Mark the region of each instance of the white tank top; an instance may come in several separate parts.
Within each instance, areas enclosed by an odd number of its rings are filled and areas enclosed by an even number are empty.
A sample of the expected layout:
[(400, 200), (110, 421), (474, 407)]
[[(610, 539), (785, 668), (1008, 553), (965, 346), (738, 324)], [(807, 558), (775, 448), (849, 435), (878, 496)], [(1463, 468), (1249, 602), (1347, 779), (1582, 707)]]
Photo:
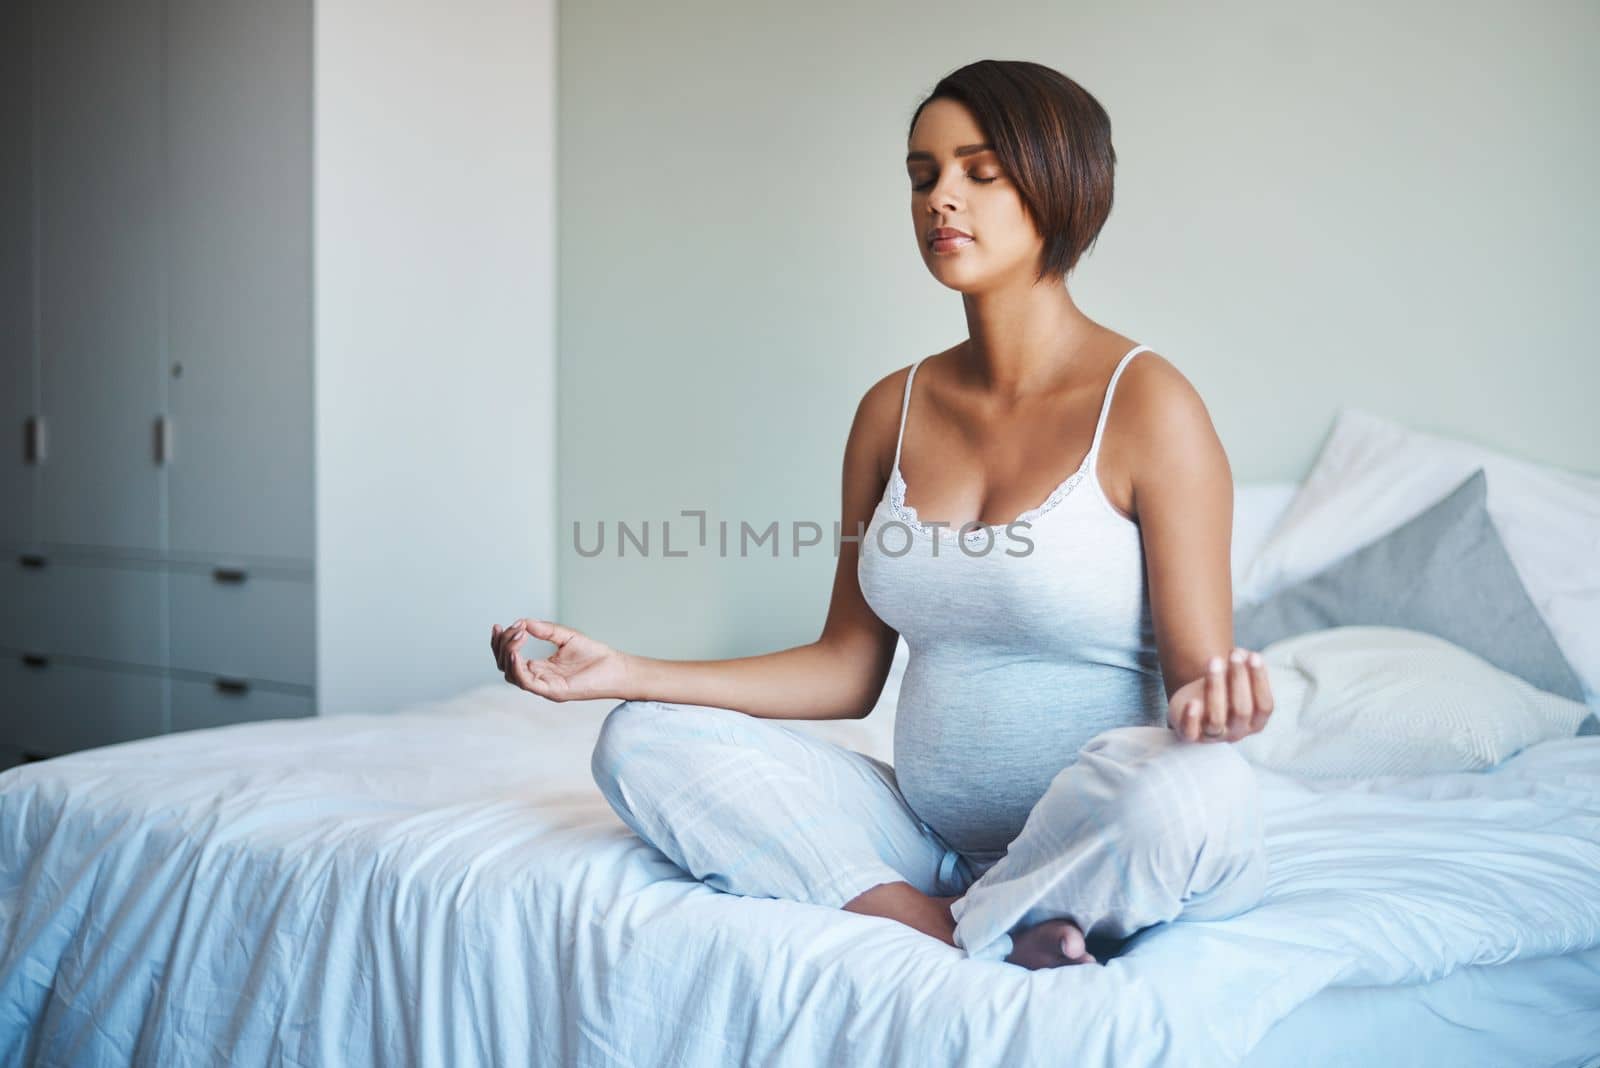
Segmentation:
[(1098, 480), (1096, 462), (1115, 385), (1128, 361), (1147, 346), (1139, 345), (1123, 356), (1110, 378), (1089, 451), (1080, 465), (1040, 504), (1003, 526), (969, 523), (963, 535), (944, 524), (926, 526), (905, 502), (906, 485), (900, 470), (900, 450), (917, 362), (907, 376), (893, 470), (860, 545), (857, 580), (871, 609), (907, 641), (909, 656), (896, 710), (894, 765), (901, 790), (914, 811), (953, 848), (986, 864), (1001, 857), (1055, 774), (1076, 760), (1081, 745), (1105, 729), (1126, 725), (1165, 725), (1168, 708), (1151, 618), (1140, 527), (1113, 509)]

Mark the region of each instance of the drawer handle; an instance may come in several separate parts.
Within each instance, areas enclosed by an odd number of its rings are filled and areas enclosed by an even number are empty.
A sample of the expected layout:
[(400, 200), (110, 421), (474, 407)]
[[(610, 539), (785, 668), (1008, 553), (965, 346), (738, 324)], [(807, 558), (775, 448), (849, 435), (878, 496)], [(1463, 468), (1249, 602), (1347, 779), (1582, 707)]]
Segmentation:
[(223, 677), (215, 677), (213, 686), (220, 692), (239, 695), (249, 693), (249, 682), (243, 679)]
[(19, 562), (22, 567), (34, 569), (40, 569), (45, 567), (48, 561), (45, 556), (37, 554), (21, 554), (19, 557)]
[(171, 463), (174, 457), (174, 443), (173, 420), (168, 416), (164, 414), (157, 417), (155, 425), (155, 457), (157, 464), (162, 465)]
[(25, 425), (24, 462), (30, 465), (42, 464), (46, 458), (46, 425), (44, 416), (28, 416)]
[(247, 571), (242, 568), (218, 567), (213, 569), (213, 579), (220, 583), (240, 584), (247, 580)]
[(30, 667), (40, 668), (47, 667), (49, 663), (49, 659), (46, 655), (27, 653), (23, 653), (20, 658), (24, 664)]

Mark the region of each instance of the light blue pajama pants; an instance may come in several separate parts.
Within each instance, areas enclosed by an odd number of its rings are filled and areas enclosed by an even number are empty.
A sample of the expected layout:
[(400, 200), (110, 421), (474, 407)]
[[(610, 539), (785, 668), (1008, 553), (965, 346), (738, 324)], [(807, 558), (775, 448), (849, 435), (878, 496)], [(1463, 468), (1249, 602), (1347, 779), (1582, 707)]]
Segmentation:
[(875, 885), (902, 880), (930, 896), (964, 895), (952, 904), (956, 942), (970, 957), (1001, 960), (1012, 952), (1011, 930), (1053, 918), (1070, 918), (1089, 938), (1124, 938), (1145, 927), (1177, 918), (1220, 919), (1251, 908), (1265, 892), (1266, 868), (1259, 787), (1253, 770), (1230, 743), (1189, 743), (1162, 726), (1112, 728), (1087, 741), (1075, 762), (1055, 776), (1003, 857), (983, 865), (949, 847), (906, 803), (889, 764), (774, 721), (723, 708), (652, 701), (623, 701), (606, 716), (591, 760), (595, 781), (623, 822), (687, 873), (720, 891), (839, 907)]

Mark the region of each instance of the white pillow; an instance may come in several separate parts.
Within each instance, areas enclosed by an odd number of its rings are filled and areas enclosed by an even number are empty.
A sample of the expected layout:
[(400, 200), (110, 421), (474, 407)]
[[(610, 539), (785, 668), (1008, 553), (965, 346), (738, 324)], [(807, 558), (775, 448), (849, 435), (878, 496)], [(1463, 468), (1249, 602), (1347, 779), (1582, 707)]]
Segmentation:
[(1239, 604), (1238, 583), (1296, 495), (1298, 484), (1291, 480), (1235, 484), (1230, 567), (1235, 589), (1234, 603)]
[(1585, 704), (1540, 690), (1443, 638), (1413, 630), (1378, 626), (1343, 626), (1309, 632), (1273, 643), (1264, 650), (1275, 709), (1262, 731), (1233, 743), (1251, 763), (1305, 778), (1358, 778), (1477, 770), (1490, 767), (1538, 741), (1572, 736), (1589, 712)]
[(1600, 715), (1600, 480), (1512, 458), (1479, 445), (1413, 430), (1358, 407), (1345, 407), (1295, 496), (1237, 584), (1236, 602), (1252, 603), (1313, 574), (1416, 517), (1481, 466), (1487, 473), (1486, 506), (1526, 589), (1585, 688), (1588, 705)]

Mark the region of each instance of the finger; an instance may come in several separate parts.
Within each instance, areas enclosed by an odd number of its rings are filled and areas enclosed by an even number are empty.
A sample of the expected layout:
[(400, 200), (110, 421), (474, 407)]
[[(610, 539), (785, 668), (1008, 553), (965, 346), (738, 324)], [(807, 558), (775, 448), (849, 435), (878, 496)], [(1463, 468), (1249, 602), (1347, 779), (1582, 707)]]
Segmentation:
[(1254, 706), (1251, 722), (1252, 731), (1259, 731), (1264, 727), (1274, 708), (1274, 701), (1269, 682), (1266, 664), (1263, 656), (1258, 652), (1253, 652), (1250, 657)]
[(1236, 741), (1247, 733), (1254, 710), (1250, 673), (1247, 661), (1247, 650), (1239, 647), (1234, 649), (1230, 655), (1228, 671), (1230, 678), (1230, 695), (1227, 737), (1229, 741)]
[(508, 678), (515, 685), (524, 690), (531, 690), (531, 678), (527, 664), (521, 656), (513, 656), (510, 661), (508, 672)]
[(1205, 709), (1202, 736), (1209, 740), (1222, 737), (1226, 733), (1227, 710), (1227, 684), (1223, 657), (1216, 655), (1209, 660), (1205, 690)]
[(534, 634), (532, 628), (543, 621), (533, 620), (526, 617), (522, 617), (514, 621), (511, 627), (513, 638), (518, 648), (530, 637), (539, 637)]
[(514, 628), (507, 626), (502, 626), (494, 642), (495, 656), (497, 669), (504, 671), (507, 667), (505, 655), (505, 650)]
[(517, 683), (522, 689), (548, 699), (551, 697), (551, 692), (538, 663), (518, 657), (514, 666)]
[(509, 668), (511, 660), (516, 657), (527, 636), (520, 624), (513, 624), (502, 637), (501, 650), (501, 665), (503, 670)]
[(1201, 723), (1204, 706), (1203, 702), (1199, 697), (1189, 699), (1184, 708), (1182, 723), (1182, 736), (1187, 740), (1193, 742), (1200, 740)]
[(501, 633), (498, 663), (508, 682), (515, 682), (512, 667), (523, 636), (519, 627), (514, 623)]
[(530, 635), (555, 646), (557, 653), (574, 639), (582, 636), (579, 631), (550, 620), (534, 619), (528, 621), (527, 631)]
[(1077, 960), (1085, 953), (1086, 947), (1084, 936), (1075, 926), (1069, 926), (1063, 931), (1060, 945), (1063, 953), (1069, 961)]
[(491, 642), (495, 657), (497, 669), (504, 671), (503, 648), (507, 636), (510, 632), (510, 627), (496, 624)]
[(574, 637), (576, 633), (573, 629), (552, 621), (540, 619), (532, 619), (527, 621), (528, 629), (534, 636), (557, 645), (563, 645)]
[(522, 658), (513, 655), (508, 657), (505, 675), (507, 681), (519, 688), (525, 688), (523, 676)]
[(500, 631), (500, 627), (497, 623), (492, 625), (490, 643), (491, 649), (496, 655), (498, 660), (498, 639)]

